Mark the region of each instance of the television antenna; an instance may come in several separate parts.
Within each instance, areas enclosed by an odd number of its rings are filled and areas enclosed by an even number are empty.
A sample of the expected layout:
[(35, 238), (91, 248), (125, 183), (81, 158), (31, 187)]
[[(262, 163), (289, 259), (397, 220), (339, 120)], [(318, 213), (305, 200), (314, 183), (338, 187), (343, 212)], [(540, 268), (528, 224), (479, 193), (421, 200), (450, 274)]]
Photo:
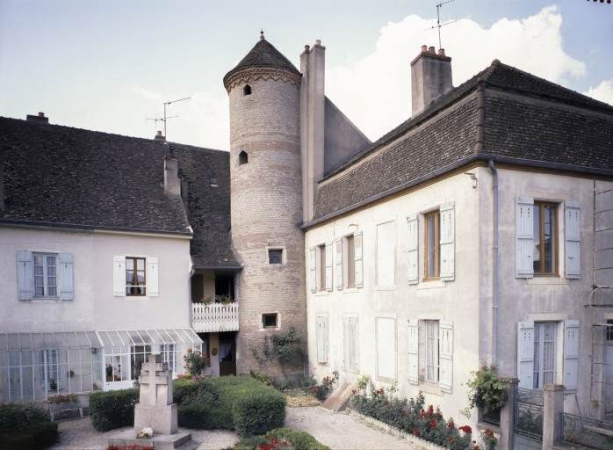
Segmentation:
[(175, 100), (167, 101), (163, 103), (163, 118), (155, 118), (151, 120), (154, 120), (157, 124), (157, 121), (162, 121), (164, 125), (164, 135), (167, 139), (167, 121), (170, 119), (178, 117), (177, 115), (168, 117), (167, 114), (167, 106), (179, 102), (189, 100), (193, 97), (189, 96), (191, 97), (187, 97)]
[(172, 115), (174, 116), (169, 116), (165, 118), (163, 117), (157, 117), (149, 118), (149, 117), (144, 120), (148, 121), (153, 121), (157, 127), (158, 122), (166, 123), (164, 122), (167, 120), (168, 120), (180, 117), (179, 116), (179, 115)]
[(443, 23), (441, 23), (440, 12), (441, 8), (445, 5), (453, 2), (456, 0), (447, 0), (436, 4), (437, 12), (437, 24), (427, 29), (429, 30), (437, 28), (438, 29), (438, 33), (439, 49), (442, 48), (441, 32), (441, 28), (447, 25), (457, 22), (457, 19)]

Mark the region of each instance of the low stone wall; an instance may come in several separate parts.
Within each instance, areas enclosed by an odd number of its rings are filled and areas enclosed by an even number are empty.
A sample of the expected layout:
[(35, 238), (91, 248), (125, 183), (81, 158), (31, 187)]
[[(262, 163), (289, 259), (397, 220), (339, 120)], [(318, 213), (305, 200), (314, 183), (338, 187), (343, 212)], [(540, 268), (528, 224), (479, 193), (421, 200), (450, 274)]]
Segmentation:
[(413, 444), (419, 445), (420, 449), (429, 450), (446, 450), (445, 448), (407, 433), (392, 426), (372, 418), (359, 413), (352, 409), (348, 409), (350, 414), (394, 436), (404, 439)]

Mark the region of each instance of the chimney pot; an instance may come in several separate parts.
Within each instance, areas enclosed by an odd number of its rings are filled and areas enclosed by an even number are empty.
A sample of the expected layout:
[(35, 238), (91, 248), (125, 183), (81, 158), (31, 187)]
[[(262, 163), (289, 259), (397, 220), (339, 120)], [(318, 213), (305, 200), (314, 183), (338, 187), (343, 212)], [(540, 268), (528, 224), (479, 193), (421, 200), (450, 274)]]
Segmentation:
[(38, 117), (45, 117), (45, 116), (44, 112), (38, 112)]
[(442, 48), (441, 47), (438, 51), (438, 55), (441, 56), (443, 56), (444, 58), (445, 54), (445, 50)]
[(429, 53), (434, 54), (435, 54), (435, 48), (434, 46), (430, 46), (428, 49)]
[(321, 40), (319, 39), (316, 40), (316, 45), (321, 46)]
[(32, 114), (28, 114), (26, 117), (26, 121), (34, 123), (44, 124), (48, 124), (48, 117), (44, 116), (44, 112), (38, 112), (36, 115)]
[(426, 45), (422, 45), (421, 48), (421, 52), (427, 52), (428, 50), (427, 46)]
[(162, 133), (162, 131), (158, 130), (155, 135), (154, 140), (159, 141), (165, 141), (165, 137)]

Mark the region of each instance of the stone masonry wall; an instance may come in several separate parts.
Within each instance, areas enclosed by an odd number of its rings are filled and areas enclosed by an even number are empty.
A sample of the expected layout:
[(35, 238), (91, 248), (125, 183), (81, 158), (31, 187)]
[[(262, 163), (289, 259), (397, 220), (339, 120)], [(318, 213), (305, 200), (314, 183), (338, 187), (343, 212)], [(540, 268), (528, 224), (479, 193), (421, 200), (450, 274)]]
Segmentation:
[[(286, 333), (292, 326), (306, 338), (304, 246), (304, 235), (300, 227), (302, 216), (299, 110), (299, 87), (287, 81), (261, 80), (250, 80), (252, 95), (243, 96), (243, 84), (230, 90), (231, 149), (231, 201), (232, 237), (235, 253), (244, 267), (237, 280), (240, 322), (238, 341), (237, 372), (244, 373), (255, 370), (274, 376), (284, 375), (279, 366), (267, 362), (261, 366), (254, 357), (252, 349), (257, 349), (261, 356), (264, 338), (277, 332)], [(281, 266), (268, 264), (267, 247), (284, 248), (284, 262)], [(279, 313), (279, 329), (263, 329), (261, 313)], [(248, 164), (238, 165), (239, 153), (244, 150), (248, 153)]]

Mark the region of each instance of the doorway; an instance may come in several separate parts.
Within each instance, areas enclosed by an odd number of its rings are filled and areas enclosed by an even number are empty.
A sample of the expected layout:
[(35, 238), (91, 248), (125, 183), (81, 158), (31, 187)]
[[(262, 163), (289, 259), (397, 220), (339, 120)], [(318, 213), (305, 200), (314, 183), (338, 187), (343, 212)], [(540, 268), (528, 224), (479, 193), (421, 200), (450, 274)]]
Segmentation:
[(219, 333), (219, 370), (220, 376), (236, 375), (236, 333), (233, 332)]

